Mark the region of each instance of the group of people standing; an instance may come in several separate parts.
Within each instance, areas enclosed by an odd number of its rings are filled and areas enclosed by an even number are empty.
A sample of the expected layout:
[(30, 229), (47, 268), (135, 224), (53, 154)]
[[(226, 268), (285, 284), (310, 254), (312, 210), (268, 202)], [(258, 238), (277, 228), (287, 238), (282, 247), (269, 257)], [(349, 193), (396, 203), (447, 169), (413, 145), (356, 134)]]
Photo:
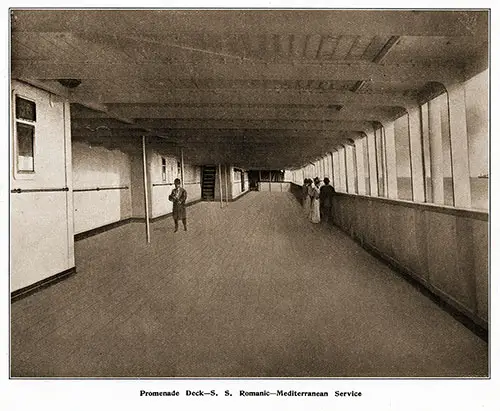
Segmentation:
[(302, 195), (304, 211), (306, 215), (312, 223), (319, 223), (322, 221), (327, 222), (331, 216), (331, 214), (333, 203), (333, 197), (335, 193), (334, 188), (330, 185), (330, 181), (326, 176), (324, 179), (322, 184), (319, 178), (315, 176), (314, 180), (307, 178), (304, 181)]

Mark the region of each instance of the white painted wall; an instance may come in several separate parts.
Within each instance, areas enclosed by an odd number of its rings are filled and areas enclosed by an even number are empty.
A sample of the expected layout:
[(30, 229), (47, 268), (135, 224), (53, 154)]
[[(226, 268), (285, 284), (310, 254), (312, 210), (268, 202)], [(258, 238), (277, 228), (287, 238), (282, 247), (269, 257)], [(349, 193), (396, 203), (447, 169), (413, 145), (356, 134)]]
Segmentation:
[[(11, 189), (57, 189), (68, 187), (69, 191), (45, 192), (10, 194), (11, 212), (11, 292), (20, 289), (74, 267), (72, 198), (71, 153), (71, 139), (69, 123), (69, 103), (60, 98), (20, 82), (12, 81), (12, 97), (16, 94), (36, 102), (37, 118), (35, 128), (35, 144), (34, 151), (35, 173), (27, 175), (16, 175), (15, 170), (11, 167)], [(16, 146), (14, 127), (11, 127), (12, 148)], [(13, 111), (12, 120), (16, 117)]]
[(74, 142), (72, 146), (73, 160), (73, 174), (74, 190), (117, 187), (128, 187), (128, 189), (114, 190), (106, 190), (78, 192), (73, 192), (74, 204), (74, 216), (75, 234), (83, 232), (128, 218), (132, 217), (130, 166), (130, 159), (127, 153), (117, 150), (110, 150), (101, 146), (93, 146), (85, 142)]
[[(222, 192), (222, 200), (226, 202), (226, 199), (231, 200), (231, 181), (230, 183), (231, 175), (231, 166), (227, 165), (221, 165), (219, 170), (219, 164), (216, 167), (216, 174), (214, 196), (214, 201), (221, 201), (221, 190)], [(221, 173), (218, 173), (220, 169)]]
[[(172, 203), (167, 199), (174, 187), (173, 181), (177, 178), (181, 178), (178, 168), (178, 162), (181, 160), (170, 154), (163, 154), (153, 149), (148, 155), (149, 170), (151, 191), (151, 217), (155, 218), (172, 212)], [(184, 163), (184, 187), (187, 192), (187, 204), (201, 199), (201, 167)], [(163, 178), (162, 171), (162, 157), (166, 159), (167, 169), (165, 181)]]
[[(249, 190), (249, 187), (247, 173), (245, 172), (242, 173), (233, 171), (235, 170), (232, 167), (232, 179), (231, 198), (234, 199), (240, 196)], [(241, 188), (241, 178), (243, 178), (245, 182), (245, 188), (243, 191)], [(243, 177), (241, 176), (243, 173)]]

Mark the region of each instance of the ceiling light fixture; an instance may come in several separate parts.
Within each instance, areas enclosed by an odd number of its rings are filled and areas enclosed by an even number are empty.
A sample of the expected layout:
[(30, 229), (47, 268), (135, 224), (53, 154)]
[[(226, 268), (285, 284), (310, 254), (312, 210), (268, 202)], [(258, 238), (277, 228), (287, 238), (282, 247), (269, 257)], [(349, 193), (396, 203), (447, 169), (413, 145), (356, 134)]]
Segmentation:
[(78, 87), (81, 83), (82, 81), (79, 79), (58, 79), (57, 81), (63, 86), (67, 88), (72, 89)]

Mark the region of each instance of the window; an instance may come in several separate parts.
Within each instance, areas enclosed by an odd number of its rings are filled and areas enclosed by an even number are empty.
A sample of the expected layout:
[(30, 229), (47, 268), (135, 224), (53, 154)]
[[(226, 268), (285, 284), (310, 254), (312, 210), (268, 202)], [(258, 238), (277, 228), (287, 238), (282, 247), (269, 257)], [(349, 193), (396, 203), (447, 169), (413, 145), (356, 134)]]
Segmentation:
[(35, 133), (36, 111), (36, 104), (29, 100), (16, 96), (15, 101), (15, 110), (16, 122), (15, 126), (16, 144), (16, 168), (18, 173), (34, 173), (34, 145)]
[(237, 182), (241, 181), (241, 171), (242, 170), (235, 168), (233, 170), (233, 181)]
[(167, 162), (165, 157), (161, 157), (161, 168), (162, 178), (162, 182), (166, 182), (167, 180)]

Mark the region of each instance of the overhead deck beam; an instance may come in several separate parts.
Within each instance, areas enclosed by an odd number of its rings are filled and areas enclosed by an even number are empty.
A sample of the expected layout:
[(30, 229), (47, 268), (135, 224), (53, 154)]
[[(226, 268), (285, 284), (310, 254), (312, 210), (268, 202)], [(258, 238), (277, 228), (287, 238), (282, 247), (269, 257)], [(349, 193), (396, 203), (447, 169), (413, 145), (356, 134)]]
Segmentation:
[(12, 75), (17, 78), (24, 77), (40, 79), (58, 79), (62, 78), (97, 79), (136, 78), (158, 81), (166, 81), (170, 79), (185, 79), (200, 78), (220, 80), (280, 80), (284, 81), (307, 80), (352, 81), (362, 80), (376, 82), (420, 82), (425, 81), (448, 82), (464, 81), (463, 68), (451, 63), (446, 65), (413, 63), (389, 64), (379, 64), (365, 61), (320, 63), (281, 63), (241, 62), (202, 64), (170, 64), (152, 63), (110, 62), (103, 59), (103, 61), (79, 61), (70, 63), (39, 60), (12, 60)]
[[(345, 109), (339, 112), (336, 108), (332, 109), (324, 108), (262, 107), (159, 107), (129, 106), (113, 110), (121, 117), (158, 119), (195, 118), (210, 119), (231, 119), (235, 118), (244, 119), (311, 120), (367, 120), (380, 121), (388, 119), (392, 119), (404, 110), (403, 108), (383, 107)], [(74, 118), (102, 118), (107, 115), (99, 112), (88, 111), (84, 113), (75, 112)]]
[[(321, 130), (344, 131), (364, 131), (373, 128), (372, 122), (368, 121), (350, 120), (343, 120), (333, 121), (329, 120), (321, 121), (289, 120), (264, 119), (260, 120), (244, 119), (228, 119), (224, 120), (216, 119), (182, 119), (136, 119), (137, 124), (136, 129), (150, 128), (153, 132), (171, 129), (258, 129), (266, 130), (271, 129), (275, 130), (279, 129), (284, 130)], [(108, 122), (111, 120), (105, 119), (76, 119), (72, 121), (72, 129), (96, 129), (101, 126), (108, 126), (113, 129), (133, 129), (129, 126), (115, 122)]]
[(97, 98), (99, 102), (106, 103), (111, 109), (120, 109), (122, 105), (132, 105), (136, 106), (145, 105), (212, 105), (226, 106), (238, 104), (245, 105), (280, 105), (284, 104), (293, 105), (330, 105), (373, 106), (406, 106), (416, 103), (416, 97), (409, 93), (396, 92), (392, 93), (355, 93), (351, 91), (327, 90), (248, 89), (241, 90), (221, 89), (170, 89), (165, 91), (135, 90), (133, 94), (125, 90), (121, 93), (111, 95), (103, 94), (101, 89), (90, 92), (75, 90), (74, 94), (84, 99)]
[[(477, 11), (375, 10), (281, 10), (277, 13), (269, 10), (83, 10), (14, 10), (12, 26), (14, 31), (33, 31), (50, 32), (69, 31), (90, 33), (102, 30), (103, 24), (110, 34), (127, 36), (136, 35), (163, 38), (182, 37), (183, 32), (192, 32), (194, 28), (201, 33), (228, 34), (244, 33), (254, 30), (260, 34), (287, 34), (301, 32), (308, 28), (314, 28), (313, 34), (332, 35), (338, 34), (355, 35), (458, 36), (488, 36), (488, 10)], [(137, 24), (139, 14), (141, 25)]]
[[(317, 139), (334, 135), (350, 136), (352, 138), (353, 134), (345, 131), (323, 130), (317, 130), (269, 129), (265, 130), (253, 129), (159, 129), (153, 131), (149, 134), (156, 133), (162, 136), (185, 140), (210, 138), (214, 137), (228, 139), (244, 138), (247, 139), (270, 138), (300, 138), (313, 137)], [(130, 129), (118, 129), (100, 130), (92, 131), (87, 128), (72, 128), (72, 132), (73, 136), (104, 137), (116, 138), (116, 139), (141, 136), (146, 134), (139, 129), (134, 130)]]

